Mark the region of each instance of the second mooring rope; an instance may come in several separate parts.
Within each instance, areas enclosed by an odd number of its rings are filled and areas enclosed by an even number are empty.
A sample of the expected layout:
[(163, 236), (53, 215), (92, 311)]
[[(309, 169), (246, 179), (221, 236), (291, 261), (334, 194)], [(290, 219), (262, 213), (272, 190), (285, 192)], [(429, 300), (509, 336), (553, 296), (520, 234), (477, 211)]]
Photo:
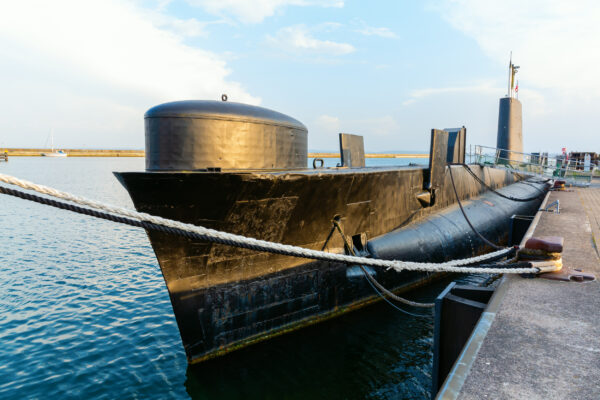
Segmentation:
[[(75, 210), (75, 206), (50, 200), (45, 198), (3, 187), (0, 192), (25, 199), (53, 206), (102, 218), (97, 210), (101, 210), (137, 221), (128, 224), (141, 227), (150, 226), (144, 222), (157, 226), (168, 228), (171, 230), (161, 230), (206, 241), (266, 252), (310, 259), (387, 268), (400, 272), (405, 270), (412, 271), (462, 273), (515, 274), (532, 274), (539, 273), (539, 269), (534, 267), (524, 268), (479, 268), (471, 265), (505, 256), (514, 251), (514, 248), (506, 248), (482, 255), (465, 259), (454, 260), (442, 263), (429, 263), (392, 260), (385, 260), (331, 253), (251, 238), (180, 222), (144, 213), (91, 200), (41, 185), (36, 184), (5, 174), (0, 174), (0, 181), (9, 184), (95, 209), (81, 212), (86, 209)], [(124, 223), (116, 220), (114, 215), (110, 215), (109, 219)]]
[[(386, 288), (373, 277), (370, 274), (363, 265), (359, 265), (365, 277), (377, 292), (383, 297), (388, 296), (396, 301), (404, 304), (410, 306), (422, 308), (433, 308), (436, 303), (429, 303), (417, 302), (398, 296)], [(340, 234), (349, 252), (355, 257), (355, 253), (353, 243), (348, 239), (338, 221), (334, 219), (333, 224)], [(411, 315), (419, 316), (420, 315), (412, 314)]]
[[(531, 197), (525, 198), (517, 198), (512, 196), (506, 195), (498, 191), (485, 182), (485, 181), (475, 174), (467, 164), (463, 163), (459, 163), (451, 165), (460, 165), (464, 167), (471, 176), (490, 191), (501, 197), (512, 201), (521, 202), (527, 202), (535, 200), (540, 198), (540, 197), (545, 195), (545, 192), (538, 188), (526, 182), (520, 181), (514, 183), (528, 184), (536, 189), (540, 194)], [(550, 180), (547, 178), (546, 182)]]
[(473, 232), (485, 243), (491, 247), (495, 249), (502, 249), (502, 247), (497, 245), (486, 238), (475, 228), (466, 214), (461, 201), (458, 194), (453, 176), (452, 169), (452, 165), (448, 165), (448, 170), (451, 180), (452, 187), (455, 194), (456, 200), (460, 208), (460, 210), (465, 220)]

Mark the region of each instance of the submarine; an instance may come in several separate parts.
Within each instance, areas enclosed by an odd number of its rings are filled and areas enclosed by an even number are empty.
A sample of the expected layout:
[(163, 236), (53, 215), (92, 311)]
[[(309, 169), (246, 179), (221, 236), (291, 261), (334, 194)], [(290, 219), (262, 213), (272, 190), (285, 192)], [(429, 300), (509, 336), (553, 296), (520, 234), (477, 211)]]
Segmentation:
[[(474, 228), (487, 238), (507, 244), (512, 215), (534, 215), (549, 186), (506, 168), (465, 164), (466, 128), (432, 130), (428, 166), (365, 167), (363, 137), (340, 133), (340, 165), (326, 168), (319, 161), (307, 166), (307, 128), (296, 119), (266, 108), (227, 101), (191, 100), (161, 104), (145, 112), (145, 172), (114, 172), (117, 178), (127, 190), (137, 210), (170, 219), (258, 239), (342, 254), (355, 254), (374, 258), (424, 262), (440, 262), (479, 255), (493, 250), (468, 225), (457, 204), (459, 198)], [(259, 252), (147, 230), (148, 235), (164, 278), (189, 364), (193, 364), (334, 317), (382, 299), (374, 292), (359, 266)], [(440, 278), (442, 274), (368, 268), (366, 272), (394, 293), (402, 293)], [(508, 197), (532, 198), (528, 201), (514, 202), (489, 191), (470, 174)]]

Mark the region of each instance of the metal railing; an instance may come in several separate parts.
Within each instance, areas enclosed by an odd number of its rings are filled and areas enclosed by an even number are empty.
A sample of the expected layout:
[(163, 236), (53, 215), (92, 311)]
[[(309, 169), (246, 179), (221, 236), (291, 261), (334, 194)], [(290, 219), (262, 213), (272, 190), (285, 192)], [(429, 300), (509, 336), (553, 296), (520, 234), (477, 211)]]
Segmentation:
[(537, 176), (544, 178), (562, 179), (575, 186), (590, 186), (596, 169), (596, 165), (575, 160), (569, 160), (565, 157), (561, 155), (557, 156), (550, 156), (546, 154), (538, 153), (533, 154), (518, 152), (510, 150), (478, 145), (470, 145), (467, 157), (467, 162), (483, 165), (488, 165)]

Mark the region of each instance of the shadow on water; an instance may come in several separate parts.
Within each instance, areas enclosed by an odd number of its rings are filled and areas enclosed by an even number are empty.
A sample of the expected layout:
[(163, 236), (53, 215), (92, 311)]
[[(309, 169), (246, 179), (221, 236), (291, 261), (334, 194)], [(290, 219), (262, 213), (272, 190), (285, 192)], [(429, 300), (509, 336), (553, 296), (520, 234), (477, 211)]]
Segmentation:
[[(321, 398), (360, 399), (364, 398), (391, 399), (421, 399), (429, 397), (432, 362), (433, 334), (433, 317), (418, 318), (400, 313), (383, 301), (334, 319), (251, 346), (216, 359), (188, 367), (185, 385), (188, 393), (192, 399), (294, 399)], [(454, 279), (449, 278), (410, 293), (406, 297), (423, 301), (432, 301), (443, 288)], [(469, 283), (478, 283), (476, 279)]]

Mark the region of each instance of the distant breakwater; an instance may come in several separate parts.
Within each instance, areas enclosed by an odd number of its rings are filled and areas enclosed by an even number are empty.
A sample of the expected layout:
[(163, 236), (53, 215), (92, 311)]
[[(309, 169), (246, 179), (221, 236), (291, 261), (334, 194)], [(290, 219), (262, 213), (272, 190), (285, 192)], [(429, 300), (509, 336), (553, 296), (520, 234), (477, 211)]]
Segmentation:
[[(72, 149), (56, 148), (55, 151), (63, 151), (70, 157), (144, 157), (145, 153), (143, 150), (110, 150), (88, 149)], [(0, 148), (0, 154), (6, 153), (9, 157), (14, 156), (40, 156), (44, 153), (48, 153), (52, 152), (52, 149), (46, 148)]]
[[(116, 150), (104, 149), (100, 150), (96, 149), (69, 149), (57, 148), (56, 151), (63, 151), (70, 157), (145, 157), (145, 150)], [(5, 153), (9, 156), (40, 156), (44, 153), (49, 153), (53, 149), (45, 148), (0, 148), (0, 155)], [(389, 153), (366, 153), (365, 158), (428, 158), (429, 154), (415, 154), (405, 153), (401, 154)], [(318, 152), (314, 153), (308, 153), (308, 158), (340, 158), (340, 153), (333, 153)]]
[[(364, 158), (428, 158), (430, 154), (417, 154), (405, 153), (399, 154), (393, 153), (366, 153)], [(340, 158), (340, 153), (308, 153), (308, 158)]]

